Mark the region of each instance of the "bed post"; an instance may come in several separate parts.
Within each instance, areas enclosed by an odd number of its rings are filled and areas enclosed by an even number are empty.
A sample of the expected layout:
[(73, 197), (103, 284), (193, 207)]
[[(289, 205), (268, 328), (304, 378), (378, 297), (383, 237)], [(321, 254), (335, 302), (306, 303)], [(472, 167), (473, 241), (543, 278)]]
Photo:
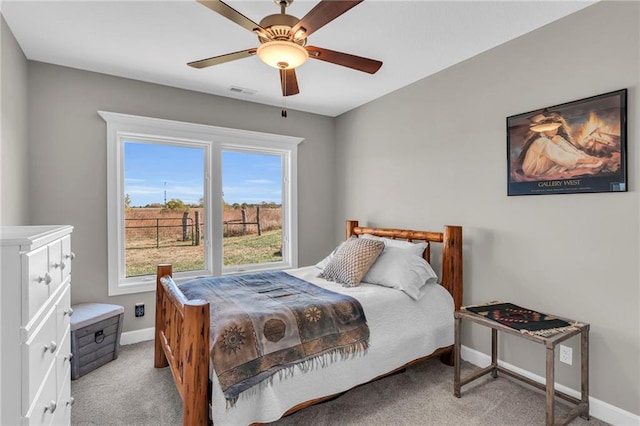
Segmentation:
[(189, 300), (184, 305), (184, 323), (181, 349), (182, 353), (180, 357), (183, 363), (183, 425), (209, 425), (208, 373), (209, 369), (209, 303), (202, 300)]
[(463, 265), (462, 242), (462, 227), (458, 226), (453, 226), (447, 225), (444, 232), (443, 251), (442, 278), (442, 283), (453, 296), (455, 309), (458, 310), (462, 306), (463, 292)]
[(359, 226), (358, 225), (358, 221), (356, 220), (347, 220), (346, 223), (346, 239), (349, 239), (353, 234), (354, 236), (354, 229)]
[[(454, 309), (457, 310), (462, 306), (463, 290), (462, 235), (462, 227), (446, 225), (444, 231), (443, 242), (442, 285), (449, 291), (453, 298), (454, 302)], [(454, 366), (454, 348), (452, 347), (440, 355), (440, 361), (449, 366)]]
[(161, 264), (157, 266), (156, 306), (155, 325), (154, 362), (154, 368), (163, 368), (169, 365), (165, 354), (160, 336), (160, 334), (164, 329), (165, 317), (165, 310), (163, 306), (164, 302), (163, 302), (165, 295), (164, 288), (159, 279), (164, 276), (172, 276), (172, 264)]

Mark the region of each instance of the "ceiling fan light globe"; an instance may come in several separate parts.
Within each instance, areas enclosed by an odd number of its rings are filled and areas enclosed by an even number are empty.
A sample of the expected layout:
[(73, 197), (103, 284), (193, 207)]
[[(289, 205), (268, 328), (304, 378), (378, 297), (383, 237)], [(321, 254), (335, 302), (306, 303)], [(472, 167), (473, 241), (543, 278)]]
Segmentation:
[(292, 69), (298, 67), (303, 64), (308, 60), (309, 54), (305, 48), (295, 43), (287, 41), (277, 40), (266, 42), (259, 46), (257, 50), (257, 55), (262, 61), (268, 65), (278, 69)]

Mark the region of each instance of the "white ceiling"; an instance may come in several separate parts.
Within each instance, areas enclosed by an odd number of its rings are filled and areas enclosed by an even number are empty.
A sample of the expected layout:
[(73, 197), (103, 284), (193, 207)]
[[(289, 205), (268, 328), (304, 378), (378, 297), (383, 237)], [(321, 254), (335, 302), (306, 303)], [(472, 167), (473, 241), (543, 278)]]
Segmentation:
[[(283, 105), (278, 71), (264, 64), (255, 56), (203, 69), (192, 69), (187, 62), (259, 46), (256, 35), (192, 0), (164, 1), (32, 1), (2, 0), (1, 12), (28, 59), (276, 106)], [(383, 61), (383, 67), (373, 75), (317, 60), (311, 60), (296, 70), (301, 94), (286, 98), (287, 108), (331, 116), (336, 116), (590, 5), (592, 0), (568, 1), (391, 1), (369, 0), (360, 4), (309, 36), (308, 44)], [(228, 4), (255, 22), (270, 14), (279, 13), (279, 7), (271, 0), (228, 0)], [(286, 13), (302, 18), (318, 0), (295, 0)], [(231, 92), (231, 87), (255, 90), (254, 94)]]

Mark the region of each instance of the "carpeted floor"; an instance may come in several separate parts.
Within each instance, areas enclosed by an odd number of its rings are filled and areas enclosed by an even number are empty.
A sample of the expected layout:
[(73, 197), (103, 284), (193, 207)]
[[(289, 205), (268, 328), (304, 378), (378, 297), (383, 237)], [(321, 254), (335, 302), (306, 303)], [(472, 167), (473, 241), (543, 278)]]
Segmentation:
[[(540, 425), (545, 423), (545, 399), (543, 393), (504, 377), (496, 379), (485, 377), (463, 387), (461, 399), (453, 397), (453, 369), (433, 359), (410, 368), (403, 372), (354, 389), (333, 400), (308, 408), (271, 424), (275, 426), (294, 425), (500, 425)], [(121, 347), (118, 359), (72, 382), (71, 388), (75, 401), (72, 413), (72, 425), (181, 425), (181, 401), (168, 368), (153, 369), (153, 342), (143, 342)], [(579, 418), (571, 422), (572, 426), (601, 426), (607, 424), (593, 418), (589, 421)], [(556, 404), (556, 416), (566, 412), (568, 408), (561, 402)], [(476, 367), (468, 363), (463, 363), (463, 377)]]

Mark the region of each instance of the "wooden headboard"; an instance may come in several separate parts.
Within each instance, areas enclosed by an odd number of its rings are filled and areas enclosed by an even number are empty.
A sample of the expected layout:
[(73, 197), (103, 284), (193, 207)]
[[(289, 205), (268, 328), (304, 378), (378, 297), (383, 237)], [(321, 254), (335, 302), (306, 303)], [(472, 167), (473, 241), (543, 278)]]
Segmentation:
[(442, 262), (441, 285), (447, 289), (453, 297), (456, 311), (462, 306), (463, 289), (462, 244), (462, 227), (446, 225), (443, 232), (405, 230), (389, 228), (365, 227), (360, 227), (358, 221), (354, 220), (346, 220), (346, 238), (356, 235), (370, 234), (381, 237), (406, 240), (411, 242), (416, 241), (426, 241), (430, 243), (422, 256), (429, 262), (431, 262), (431, 243), (442, 243)]

